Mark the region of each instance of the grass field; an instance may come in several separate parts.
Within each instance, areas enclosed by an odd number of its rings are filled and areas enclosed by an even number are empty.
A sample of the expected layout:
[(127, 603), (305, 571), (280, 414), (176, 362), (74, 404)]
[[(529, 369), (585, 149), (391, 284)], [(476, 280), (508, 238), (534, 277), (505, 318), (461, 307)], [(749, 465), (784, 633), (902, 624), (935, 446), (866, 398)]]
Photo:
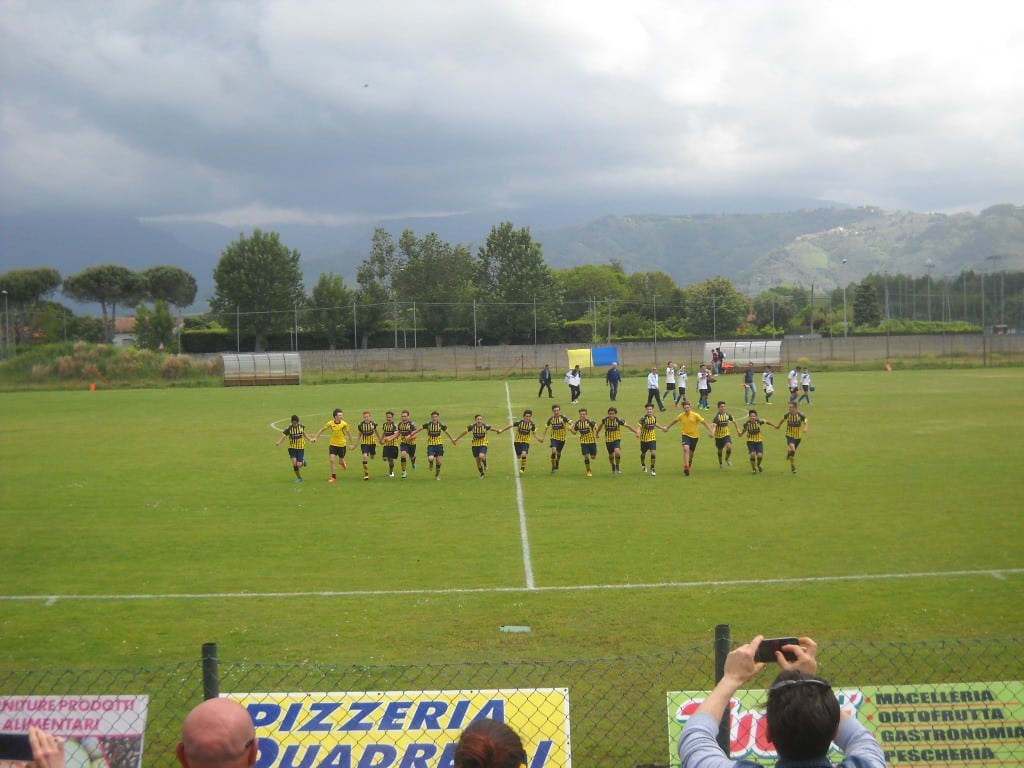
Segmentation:
[[(1024, 631), (1024, 521), (1019, 484), (1024, 452), (1016, 427), (1024, 406), (1024, 370), (820, 374), (796, 476), (787, 469), (783, 433), (769, 430), (764, 475), (752, 476), (739, 440), (732, 469), (719, 472), (712, 440), (702, 439), (692, 477), (683, 478), (677, 429), (659, 439), (658, 477), (640, 474), (636, 438), (624, 437), (624, 475), (612, 477), (601, 445), (593, 479), (585, 477), (576, 441), (570, 439), (558, 475), (550, 474), (547, 446), (533, 444), (527, 473), (517, 476), (509, 432), (491, 441), (491, 473), (478, 479), (466, 439), (447, 451), (440, 483), (428, 476), (423, 447), (418, 470), (405, 480), (388, 478), (378, 458), (370, 482), (362, 482), (357, 457), (337, 484), (327, 484), (327, 436), (307, 451), (306, 483), (297, 486), (273, 425), (297, 412), (314, 432), (339, 405), (353, 424), (368, 407), (380, 422), (386, 409), (408, 408), (419, 422), (436, 406), (455, 435), (480, 411), (496, 426), (532, 405), (543, 423), (551, 400), (537, 400), (533, 381), (371, 383), (315, 387), (10, 393), (0, 399), (0, 521), (0, 660), (10, 669), (140, 665), (194, 658), (202, 641), (219, 641), (223, 657), (269, 662), (434, 663), (471, 660), (588, 658), (663, 651), (709, 643), (716, 623), (730, 623), (737, 639), (756, 634), (809, 634), (821, 640), (1019, 637)], [(632, 423), (643, 413), (644, 381), (626, 382), (617, 406)], [(713, 392), (738, 416), (744, 411), (739, 380), (725, 377)], [(606, 392), (591, 379), (582, 401), (596, 418), (608, 407)], [(761, 413), (775, 421), (785, 408), (785, 396)], [(530, 625), (529, 634), (500, 633), (504, 624)]]

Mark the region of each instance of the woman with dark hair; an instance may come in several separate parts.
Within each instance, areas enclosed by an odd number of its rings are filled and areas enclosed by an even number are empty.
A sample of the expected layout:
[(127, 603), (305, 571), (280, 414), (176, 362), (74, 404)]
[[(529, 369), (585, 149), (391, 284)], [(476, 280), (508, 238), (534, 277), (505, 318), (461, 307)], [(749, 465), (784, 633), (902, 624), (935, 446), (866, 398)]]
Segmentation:
[(520, 738), (514, 730), (504, 723), (490, 718), (480, 718), (472, 722), (461, 734), (454, 753), (454, 768), (526, 768), (527, 756)]

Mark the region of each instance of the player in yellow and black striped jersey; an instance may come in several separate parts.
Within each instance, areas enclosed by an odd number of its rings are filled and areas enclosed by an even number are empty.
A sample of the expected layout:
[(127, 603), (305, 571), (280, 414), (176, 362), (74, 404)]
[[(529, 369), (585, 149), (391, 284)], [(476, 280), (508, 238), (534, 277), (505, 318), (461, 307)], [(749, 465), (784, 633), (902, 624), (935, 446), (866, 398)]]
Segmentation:
[(416, 469), (416, 438), (418, 430), (411, 418), (409, 410), (403, 410), (398, 425), (400, 454), (401, 476), (404, 480), (407, 476), (407, 464), (411, 462), (412, 469)]
[(732, 448), (731, 429), (735, 424), (734, 417), (726, 410), (726, 401), (717, 401), (717, 413), (711, 420), (714, 427), (714, 433), (719, 464), (723, 469), (723, 450), (725, 465), (732, 466), (731, 458)]
[(749, 409), (747, 420), (743, 422), (738, 435), (746, 437), (747, 446), (751, 468), (753, 473), (763, 472), (763, 434), (762, 425), (776, 427), (776, 425), (758, 416), (758, 412), (754, 409)]
[(274, 445), (279, 445), (287, 438), (289, 442), (289, 455), (297, 483), (302, 483), (301, 470), (307, 463), (304, 457), (304, 452), (306, 441), (315, 442), (315, 438), (308, 435), (304, 426), (297, 415), (292, 415), (289, 426), (282, 430), (282, 435)]
[(480, 414), (475, 414), (474, 423), (467, 426), (465, 430), (453, 439), (453, 444), (457, 444), (460, 438), (468, 434), (471, 436), (471, 449), (480, 477), (484, 477), (487, 471), (488, 432), (493, 431), (498, 435), (504, 430), (495, 430), (485, 422), (484, 417)]
[(372, 420), (371, 412), (367, 410), (363, 412), (363, 419), (357, 425), (357, 430), (360, 436), (360, 450), (362, 458), (363, 476), (363, 480), (369, 480), (369, 460), (376, 456), (376, 447), (379, 439), (378, 424)]
[(562, 415), (560, 405), (556, 404), (551, 407), (552, 415), (547, 421), (541, 440), (547, 437), (549, 429), (551, 433), (550, 439), (551, 457), (551, 472), (555, 473), (559, 469), (561, 455), (567, 438), (567, 430), (570, 425), (570, 419)]
[(618, 416), (617, 408), (613, 406), (608, 409), (607, 416), (598, 424), (597, 431), (598, 436), (604, 430), (604, 438), (609, 460), (613, 474), (621, 474), (621, 431), (623, 427), (631, 431), (636, 435), (637, 431)]
[(343, 412), (339, 407), (333, 410), (332, 418), (314, 436), (314, 440), (318, 439), (323, 432), (330, 431), (331, 435), (329, 446), (330, 477), (328, 481), (332, 483), (338, 481), (335, 468), (336, 461), (340, 463), (342, 469), (347, 469), (346, 456), (350, 433), (350, 426), (343, 418)]
[(450, 441), (452, 437), (447, 430), (447, 426), (440, 421), (438, 412), (433, 410), (429, 421), (421, 427), (421, 431), (425, 431), (427, 435), (427, 449), (428, 467), (434, 468), (435, 479), (440, 479), (441, 466), (444, 453), (443, 436), (447, 435)]
[(398, 442), (399, 438), (398, 425), (394, 419), (394, 412), (390, 410), (386, 412), (385, 420), (380, 426), (380, 436), (382, 447), (382, 458), (387, 461), (389, 470), (389, 476), (393, 479), (395, 462), (398, 458), (399, 452), (399, 446)]
[(808, 430), (808, 419), (798, 408), (796, 400), (790, 400), (788, 411), (775, 428), (779, 428), (784, 424), (786, 425), (787, 457), (793, 473), (797, 472), (795, 457), (803, 436)]
[(638, 422), (638, 436), (640, 440), (641, 462), (642, 472), (648, 472), (646, 456), (650, 454), (650, 472), (651, 476), (656, 476), (656, 463), (657, 447), (655, 431), (661, 429), (657, 424), (657, 420), (654, 414), (654, 407), (652, 403), (648, 403), (645, 407), (645, 414)]
[(514, 449), (519, 460), (519, 471), (521, 475), (525, 472), (531, 439), (532, 438), (543, 444), (543, 438), (536, 435), (536, 423), (532, 421), (533, 413), (531, 409), (525, 409), (522, 418), (514, 421), (509, 426), (497, 431), (501, 433), (509, 429), (513, 430)]
[(586, 469), (587, 477), (592, 477), (591, 460), (597, 456), (596, 443), (597, 433), (596, 422), (589, 419), (587, 409), (580, 409), (578, 419), (570, 426), (570, 430), (579, 437), (581, 450)]

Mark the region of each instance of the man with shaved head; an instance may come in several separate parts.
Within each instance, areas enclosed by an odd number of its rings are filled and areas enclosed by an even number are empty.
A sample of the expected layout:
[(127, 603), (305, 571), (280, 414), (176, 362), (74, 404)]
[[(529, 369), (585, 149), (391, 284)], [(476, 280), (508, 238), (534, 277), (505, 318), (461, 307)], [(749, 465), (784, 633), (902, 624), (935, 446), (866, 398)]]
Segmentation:
[(258, 748), (253, 721), (245, 708), (233, 700), (217, 698), (204, 701), (190, 712), (183, 723), (181, 739), (175, 749), (182, 768), (250, 768), (256, 763)]

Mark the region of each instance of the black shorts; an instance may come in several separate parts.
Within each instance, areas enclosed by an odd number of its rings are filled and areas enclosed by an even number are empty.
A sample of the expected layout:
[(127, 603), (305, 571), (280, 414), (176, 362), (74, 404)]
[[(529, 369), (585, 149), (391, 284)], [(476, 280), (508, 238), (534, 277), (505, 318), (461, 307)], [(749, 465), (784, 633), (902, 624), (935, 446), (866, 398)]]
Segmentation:
[(347, 446), (341, 446), (329, 445), (329, 456), (338, 456), (342, 458), (345, 458), (347, 450)]
[(399, 454), (399, 449), (397, 445), (386, 445), (382, 447), (382, 458), (386, 460), (389, 459), (397, 459)]

